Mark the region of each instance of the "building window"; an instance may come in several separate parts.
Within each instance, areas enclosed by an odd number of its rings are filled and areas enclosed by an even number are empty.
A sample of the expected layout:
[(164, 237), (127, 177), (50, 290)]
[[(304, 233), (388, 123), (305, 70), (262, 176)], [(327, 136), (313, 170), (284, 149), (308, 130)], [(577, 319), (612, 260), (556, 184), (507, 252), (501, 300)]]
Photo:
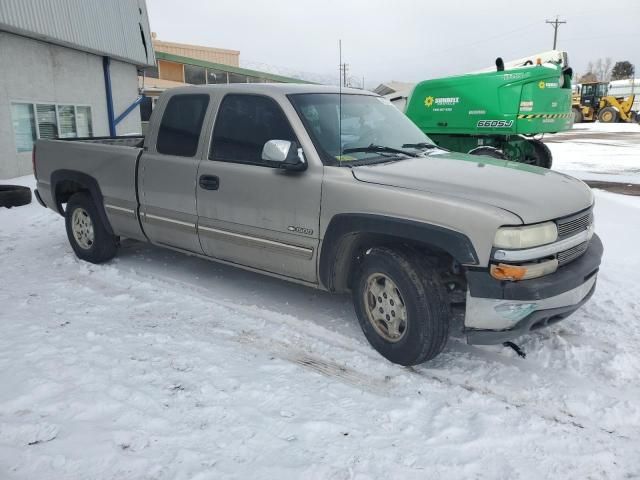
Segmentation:
[(93, 135), (92, 124), (91, 107), (87, 106), (76, 106), (76, 114), (77, 136), (80, 137), (92, 137)]
[(21, 103), (13, 103), (11, 107), (12, 111), (12, 120), (15, 134), (16, 148), (18, 152), (27, 152), (32, 150), (36, 139), (48, 139), (82, 137), (93, 137), (91, 106)]
[(227, 72), (219, 70), (211, 69), (207, 69), (207, 84), (227, 84), (228, 82), (227, 76)]
[(33, 145), (37, 137), (33, 109), (33, 104), (12, 104), (12, 119), (15, 135), (17, 152), (28, 152), (33, 149)]
[(156, 66), (152, 67), (146, 67), (142, 70), (144, 70), (144, 76), (150, 78), (159, 78), (159, 73), (158, 68), (159, 67)]
[(228, 75), (229, 79), (229, 83), (247, 83), (247, 78), (246, 76), (233, 73), (229, 72)]
[(185, 83), (197, 85), (206, 84), (206, 71), (204, 67), (197, 66), (193, 65), (185, 64), (184, 69)]
[(59, 138), (66, 138), (77, 137), (77, 133), (75, 115), (75, 107), (72, 105), (58, 105), (59, 131)]
[(58, 128), (56, 112), (56, 105), (38, 104), (36, 106), (36, 119), (39, 133), (38, 138), (45, 139), (54, 139), (58, 137)]

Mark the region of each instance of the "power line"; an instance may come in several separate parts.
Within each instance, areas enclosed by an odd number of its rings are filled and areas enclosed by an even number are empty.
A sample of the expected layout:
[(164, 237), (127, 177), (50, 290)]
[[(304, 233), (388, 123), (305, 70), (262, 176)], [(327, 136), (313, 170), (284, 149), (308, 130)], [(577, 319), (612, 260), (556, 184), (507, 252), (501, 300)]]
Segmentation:
[(547, 19), (545, 23), (553, 25), (554, 31), (553, 50), (557, 49), (556, 48), (557, 42), (557, 37), (558, 29), (561, 24), (565, 24), (568, 22), (564, 21), (559, 21), (559, 17), (557, 15), (555, 21), (548, 20)]

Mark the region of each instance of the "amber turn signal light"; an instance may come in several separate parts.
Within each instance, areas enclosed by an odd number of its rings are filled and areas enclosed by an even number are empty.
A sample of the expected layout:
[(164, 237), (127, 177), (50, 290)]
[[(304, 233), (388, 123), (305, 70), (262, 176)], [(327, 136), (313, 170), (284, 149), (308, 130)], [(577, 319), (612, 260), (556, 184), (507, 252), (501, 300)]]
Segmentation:
[(499, 280), (506, 280), (511, 281), (522, 280), (525, 276), (527, 272), (527, 267), (517, 266), (500, 263), (496, 265), (491, 265), (490, 274), (495, 278)]

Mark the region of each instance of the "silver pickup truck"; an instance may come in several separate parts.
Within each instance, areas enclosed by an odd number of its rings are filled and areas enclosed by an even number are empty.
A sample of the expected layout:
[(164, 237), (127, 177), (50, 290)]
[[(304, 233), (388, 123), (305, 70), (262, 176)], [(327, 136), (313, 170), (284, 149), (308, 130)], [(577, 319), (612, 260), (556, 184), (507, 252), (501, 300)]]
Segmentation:
[(563, 319), (584, 304), (594, 291), (603, 247), (593, 228), (593, 194), (583, 182), (557, 172), (496, 159), (447, 152), (437, 147), (389, 102), (368, 92), (323, 86), (246, 84), (176, 88), (166, 92), (156, 104), (147, 136), (37, 141), (34, 159), (38, 202), (65, 216), (69, 241), (78, 258), (99, 264), (115, 257), (121, 238), (135, 239), (337, 293), (351, 293), (359, 323), (372, 346), (390, 361), (405, 365), (419, 364), (436, 356), (445, 347), (456, 311), (464, 314), (464, 334), (468, 342), (478, 344), (501, 343)]

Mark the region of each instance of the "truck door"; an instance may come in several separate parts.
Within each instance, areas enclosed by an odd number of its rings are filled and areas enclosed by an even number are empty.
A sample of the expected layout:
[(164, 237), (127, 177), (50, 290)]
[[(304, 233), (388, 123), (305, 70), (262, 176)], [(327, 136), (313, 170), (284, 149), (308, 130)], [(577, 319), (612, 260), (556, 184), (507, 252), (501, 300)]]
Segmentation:
[(296, 115), (291, 105), (281, 105), (268, 96), (244, 94), (227, 94), (221, 101), (214, 126), (209, 155), (201, 162), (198, 174), (198, 231), (205, 254), (219, 259), (310, 282), (316, 282), (316, 259), (319, 236), (318, 232), (322, 175), (322, 166), (309, 164), (307, 170), (302, 172), (288, 172), (265, 165), (261, 158), (263, 146), (269, 140), (288, 140), (300, 143), (282, 107), (290, 109), (290, 115)]
[(197, 232), (196, 185), (198, 166), (206, 142), (201, 140), (201, 131), (210, 98), (208, 94), (177, 94), (169, 98), (160, 121), (155, 123), (150, 130), (154, 132), (145, 147), (138, 170), (140, 216), (145, 233), (153, 243), (167, 245), (202, 254)]

